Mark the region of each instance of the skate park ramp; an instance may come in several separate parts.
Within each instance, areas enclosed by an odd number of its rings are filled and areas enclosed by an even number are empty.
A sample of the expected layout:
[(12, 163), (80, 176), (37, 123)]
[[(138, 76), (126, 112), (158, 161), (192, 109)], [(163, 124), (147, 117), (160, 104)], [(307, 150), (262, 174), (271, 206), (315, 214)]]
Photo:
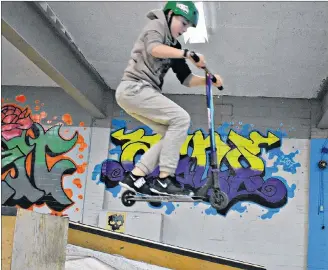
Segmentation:
[[(64, 268), (69, 270), (82, 269), (97, 269), (101, 270), (120, 269), (150, 269), (154, 270), (175, 269), (202, 269), (206, 270), (219, 269), (266, 269), (262, 266), (204, 253), (169, 245), (107, 230), (74, 222), (69, 222), (67, 230), (66, 263)], [(2, 251), (2, 265), (3, 269), (11, 269), (10, 264), (12, 256), (12, 251), (15, 232), (18, 228), (15, 228), (16, 221), (17, 209), (13, 207), (2, 207)], [(55, 218), (61, 219), (60, 216)]]

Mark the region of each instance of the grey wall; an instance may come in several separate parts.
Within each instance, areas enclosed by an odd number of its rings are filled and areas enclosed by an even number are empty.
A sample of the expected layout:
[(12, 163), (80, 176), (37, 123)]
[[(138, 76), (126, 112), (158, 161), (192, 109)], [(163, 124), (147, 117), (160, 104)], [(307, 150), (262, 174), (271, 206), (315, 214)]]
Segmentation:
[[(323, 138), (328, 137), (328, 130), (315, 128), (322, 114), (322, 102), (317, 100), (274, 98), (240, 97), (233, 97), (226, 96), (222, 97), (214, 97), (215, 109), (215, 125), (216, 127), (225, 122), (230, 123), (231, 128), (242, 125), (249, 124), (252, 128), (265, 133), (269, 129), (275, 130), (279, 129), (286, 132), (289, 138), (307, 139), (312, 137), (315, 138)], [(11, 86), (2, 86), (2, 98), (10, 98), (13, 102), (16, 95), (23, 94), (27, 97), (26, 105), (35, 106), (34, 101), (37, 100), (44, 104), (44, 109), (50, 117), (54, 115), (61, 117), (64, 113), (70, 113), (74, 121), (72, 126), (78, 126), (82, 120), (89, 127), (92, 123), (92, 117), (75, 101), (60, 88), (50, 87), (33, 87)], [(187, 95), (166, 95), (185, 109), (191, 116), (192, 123), (191, 132), (201, 128), (207, 131), (207, 116), (205, 96)], [(115, 91), (105, 94), (104, 102), (107, 104), (106, 114), (109, 116), (105, 119), (94, 119), (94, 126), (110, 128), (112, 119), (126, 120), (129, 128), (135, 128), (143, 124), (125, 113), (113, 100)]]
[(328, 138), (328, 129), (322, 128), (317, 128), (317, 123), (323, 118), (328, 107), (327, 100), (328, 95), (326, 93), (326, 98), (321, 101), (316, 101), (312, 102), (311, 111), (312, 118), (311, 125), (311, 138)]
[[(51, 118), (55, 116), (61, 118), (65, 113), (69, 113), (72, 117), (73, 122), (72, 126), (79, 126), (79, 122), (84, 122), (86, 127), (92, 125), (92, 118), (89, 113), (76, 102), (71, 96), (67, 95), (65, 91), (58, 87), (48, 87), (10, 86), (2, 85), (2, 91), (1, 96), (4, 100), (5, 103), (15, 103), (23, 107), (28, 106), (32, 109), (32, 113), (39, 113), (44, 110), (48, 115), (42, 123), (46, 123), (47, 120), (52, 120)], [(24, 95), (26, 98), (26, 102), (22, 103), (15, 101), (15, 97), (18, 95)], [(41, 107), (39, 112), (34, 110), (36, 104), (35, 103), (36, 100), (38, 100), (45, 105)]]
[[(311, 130), (314, 137), (324, 137), (328, 135), (327, 130), (317, 129), (315, 127), (320, 116), (321, 110), (320, 102), (316, 100), (275, 98), (239, 97), (226, 97), (214, 98), (215, 106), (215, 127), (224, 122), (230, 123), (231, 128), (238, 126), (247, 124), (252, 125), (251, 128), (265, 133), (270, 129), (275, 130), (279, 129), (287, 133), (288, 138), (292, 138), (307, 139), (311, 137)], [(201, 128), (207, 131), (207, 114), (205, 96), (183, 95), (166, 95), (185, 109), (191, 116), (192, 123), (191, 132)], [(142, 124), (122, 111), (122, 109), (115, 103), (113, 118), (117, 119), (126, 120), (129, 128), (134, 128)]]

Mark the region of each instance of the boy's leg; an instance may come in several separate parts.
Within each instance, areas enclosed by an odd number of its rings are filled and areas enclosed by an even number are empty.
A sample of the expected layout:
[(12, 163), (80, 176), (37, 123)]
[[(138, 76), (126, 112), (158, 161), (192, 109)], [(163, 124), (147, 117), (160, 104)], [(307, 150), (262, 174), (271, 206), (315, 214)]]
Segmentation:
[[(131, 190), (145, 194), (151, 194), (150, 186), (146, 182), (144, 176), (151, 174), (158, 165), (159, 161), (159, 157), (162, 149), (163, 141), (161, 138), (161, 140), (148, 149), (141, 157), (130, 174), (127, 175), (120, 183), (120, 185)], [(167, 129), (167, 127), (160, 124), (155, 123), (139, 115), (132, 113), (128, 113), (136, 119), (148, 126), (157, 133), (164, 136)]]
[(131, 86), (130, 88), (128, 83), (123, 90), (116, 94), (116, 99), (119, 105), (129, 113), (136, 114), (149, 120), (148, 124), (151, 128), (151, 123), (163, 125), (168, 127), (164, 137), (162, 139), (162, 143), (163, 145), (159, 160), (160, 170), (168, 173), (169, 174), (174, 174), (178, 163), (180, 150), (188, 134), (187, 134), (190, 124), (190, 116), (185, 110), (153, 88), (150, 84), (142, 82), (129, 82)]
[[(138, 115), (150, 121), (146, 124), (151, 127), (154, 125), (160, 125), (167, 126), (167, 130), (159, 145), (155, 148), (153, 153), (157, 155), (160, 150), (159, 164), (161, 172), (167, 173), (167, 175), (174, 174), (179, 160), (179, 155), (181, 147), (187, 137), (187, 132), (190, 125), (190, 117), (188, 113), (178, 105), (153, 88), (150, 84), (143, 82), (122, 82), (116, 94), (116, 99), (119, 105), (129, 113)], [(142, 160), (146, 163), (151, 163), (156, 158), (149, 154)], [(180, 193), (182, 192), (180, 188), (174, 189), (169, 193)], [(168, 186), (167, 183), (162, 186)], [(172, 181), (169, 179), (163, 179), (165, 180)]]
[[(148, 126), (154, 131), (162, 136), (161, 140), (155, 144), (142, 155), (140, 159), (135, 166), (137, 168), (143, 172), (144, 173), (140, 176), (144, 176), (152, 173), (159, 163), (159, 159), (163, 144), (163, 137), (164, 137), (168, 127), (164, 125), (156, 123), (142, 116), (138, 115), (134, 113), (130, 113), (131, 116)], [(139, 175), (141, 174), (136, 174)]]

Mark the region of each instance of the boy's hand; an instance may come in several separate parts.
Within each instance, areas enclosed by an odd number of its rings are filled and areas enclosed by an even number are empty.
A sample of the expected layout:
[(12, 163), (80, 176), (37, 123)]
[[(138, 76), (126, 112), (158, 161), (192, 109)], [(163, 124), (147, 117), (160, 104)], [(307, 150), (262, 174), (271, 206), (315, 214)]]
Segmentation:
[(211, 84), (213, 84), (213, 86), (219, 87), (223, 85), (223, 81), (221, 77), (217, 74), (212, 75), (216, 78), (216, 82)]
[(189, 51), (188, 53), (188, 59), (198, 68), (204, 68), (206, 66), (205, 61), (205, 59), (203, 55), (201, 54), (197, 54), (198, 58), (199, 56), (199, 60), (200, 61), (196, 62), (195, 61), (191, 56)]

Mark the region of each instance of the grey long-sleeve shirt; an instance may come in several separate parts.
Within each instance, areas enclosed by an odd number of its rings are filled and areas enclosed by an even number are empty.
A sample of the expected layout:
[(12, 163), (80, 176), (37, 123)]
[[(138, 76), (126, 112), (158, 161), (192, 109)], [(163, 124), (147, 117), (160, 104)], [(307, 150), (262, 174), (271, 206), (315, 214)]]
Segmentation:
[(177, 40), (172, 37), (163, 10), (153, 10), (148, 13), (147, 16), (150, 20), (143, 29), (133, 47), (128, 65), (123, 74), (122, 80), (130, 80), (135, 81), (144, 80), (150, 83), (156, 89), (161, 91), (164, 81), (164, 77), (171, 67), (181, 84), (188, 86), (190, 80), (192, 76), (192, 72), (187, 64), (185, 59), (165, 59), (153, 57), (151, 54), (152, 49), (159, 44), (164, 44), (181, 50), (181, 45)]

